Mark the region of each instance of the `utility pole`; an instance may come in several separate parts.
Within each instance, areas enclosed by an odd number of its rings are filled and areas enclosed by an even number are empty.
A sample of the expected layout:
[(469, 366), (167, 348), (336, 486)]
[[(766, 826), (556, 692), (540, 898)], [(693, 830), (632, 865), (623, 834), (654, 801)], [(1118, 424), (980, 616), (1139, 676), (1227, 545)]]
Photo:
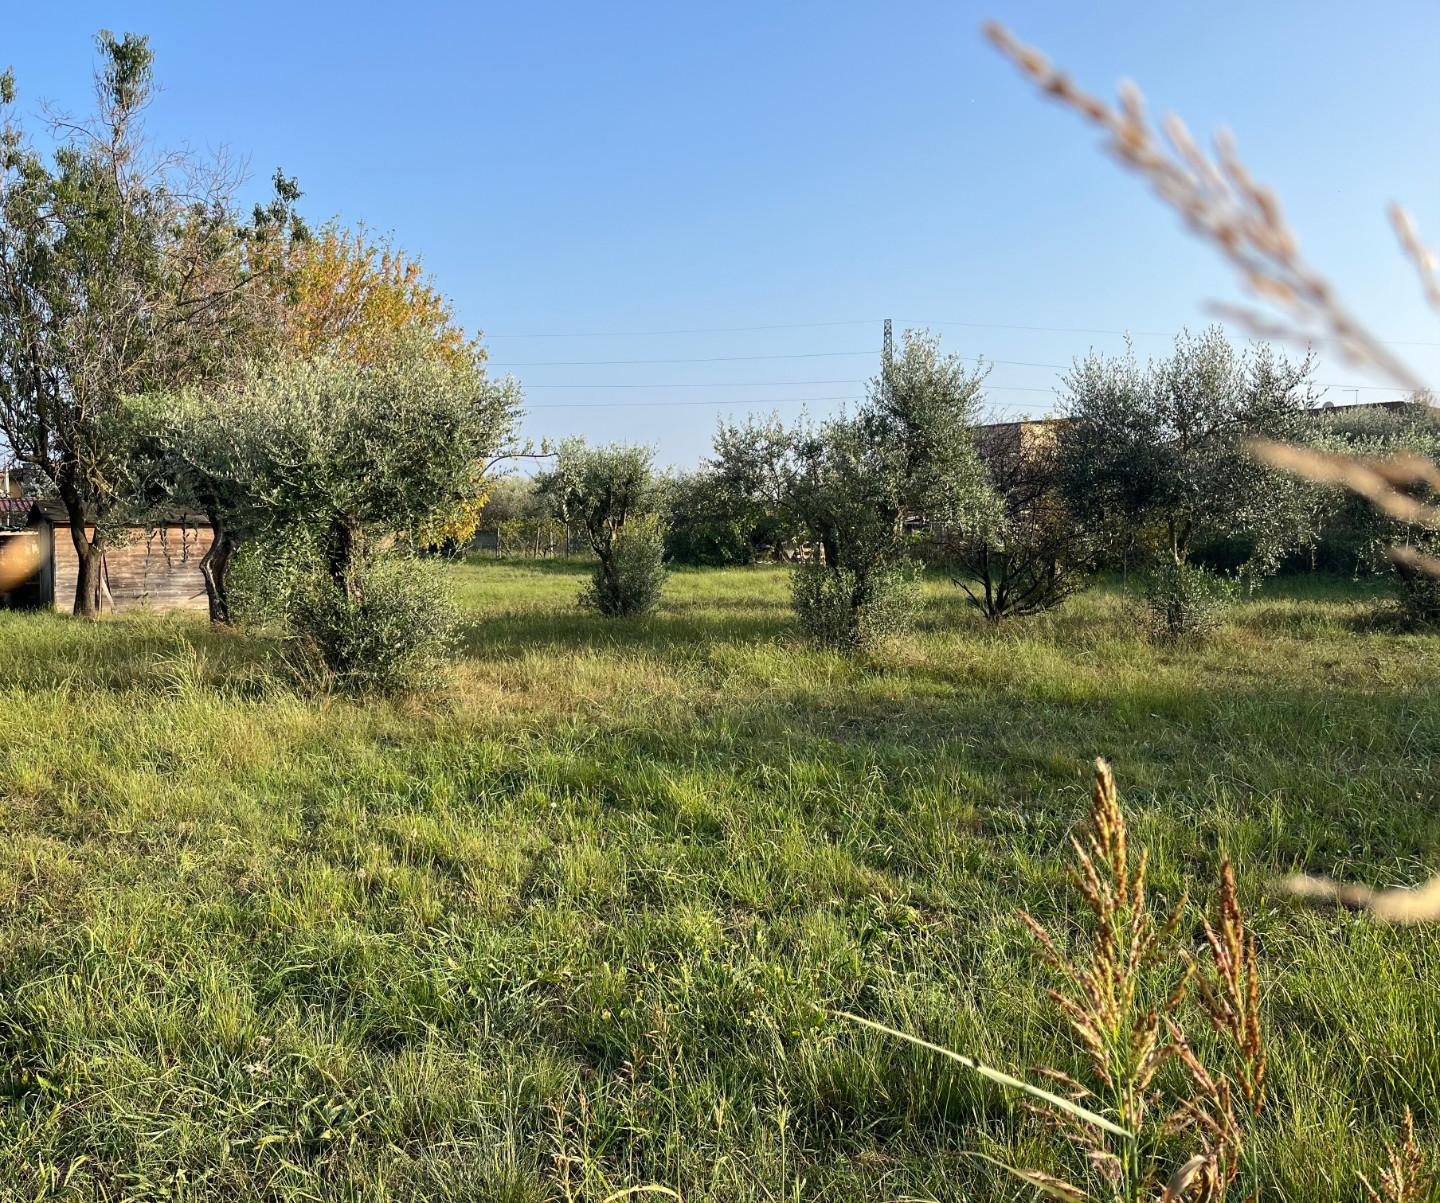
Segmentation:
[(892, 321), (889, 317), (883, 320), (882, 365), (881, 379), (884, 392), (888, 395), (890, 388), (890, 379), (893, 366), (893, 344)]

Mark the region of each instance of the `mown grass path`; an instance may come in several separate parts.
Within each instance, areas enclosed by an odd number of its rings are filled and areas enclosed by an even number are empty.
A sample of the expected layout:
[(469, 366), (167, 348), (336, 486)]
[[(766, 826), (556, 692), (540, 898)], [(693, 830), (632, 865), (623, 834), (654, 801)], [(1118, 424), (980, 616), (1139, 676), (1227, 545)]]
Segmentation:
[(1012, 1097), (907, 1047), (821, 1017), (819, 1007), (866, 1013), (1013, 1071), (1072, 1062), (1016, 908), (1053, 923), (1076, 906), (1064, 876), (1066, 837), (1084, 811), (1090, 757), (1109, 755), (1160, 895), (1205, 894), (1224, 848), (1233, 857), (1267, 971), (1272, 1103), (1253, 1144), (1267, 1198), (1349, 1198), (1407, 1103), (1430, 1138), (1440, 1129), (1440, 929), (1396, 930), (1281, 900), (1267, 883), (1293, 868), (1407, 884), (1440, 870), (1440, 639), (1356, 629), (1374, 596), (1348, 583), (1279, 582), (1239, 608), (1219, 639), (1200, 649), (1148, 645), (1118, 589), (1097, 590), (1058, 615), (989, 631), (935, 581), (921, 633), (858, 664), (797, 645), (779, 569), (677, 572), (658, 616), (620, 625), (573, 610), (583, 571), (570, 566), (477, 563), (454, 570), (470, 621), (453, 693), (428, 705), (307, 700), (274, 683), (262, 638), (213, 633), (190, 619), (78, 623), (57, 616), (0, 617), (0, 1199), (599, 1199), (620, 1186), (662, 1182), (692, 1200), (1014, 1199), (1016, 1187), (965, 1149), (1046, 1167), (1055, 1155)]

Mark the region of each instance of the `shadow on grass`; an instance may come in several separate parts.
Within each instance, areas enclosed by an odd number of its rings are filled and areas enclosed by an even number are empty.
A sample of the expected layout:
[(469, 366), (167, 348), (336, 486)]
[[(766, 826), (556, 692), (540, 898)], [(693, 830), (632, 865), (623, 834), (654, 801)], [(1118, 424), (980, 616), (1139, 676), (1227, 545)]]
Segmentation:
[(710, 605), (695, 603), (666, 609), (643, 618), (617, 619), (578, 610), (535, 609), (467, 620), (462, 626), (462, 644), (466, 654), (486, 658), (520, 655), (530, 651), (577, 652), (592, 648), (632, 650), (663, 657), (690, 658), (696, 651), (723, 644), (764, 642), (794, 634), (794, 628), (784, 607), (763, 615), (754, 614), (756, 605)]
[(501, 568), (547, 576), (571, 576), (592, 571), (597, 561), (593, 558), (571, 557), (540, 558), (534, 559), (519, 557), (497, 557), (489, 553), (474, 553), (463, 561), (464, 567), (482, 569)]

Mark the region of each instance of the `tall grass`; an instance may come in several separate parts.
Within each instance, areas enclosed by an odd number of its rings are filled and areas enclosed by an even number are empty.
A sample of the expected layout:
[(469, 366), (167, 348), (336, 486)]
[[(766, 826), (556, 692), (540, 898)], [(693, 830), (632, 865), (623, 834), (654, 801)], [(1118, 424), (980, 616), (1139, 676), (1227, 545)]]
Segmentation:
[[(1350, 582), (1282, 582), (1237, 607), (1209, 644), (1184, 650), (1150, 643), (1133, 621), (1134, 601), (1103, 587), (1053, 615), (994, 631), (942, 582), (928, 583), (919, 631), (859, 660), (813, 649), (797, 637), (781, 570), (676, 571), (656, 614), (620, 625), (573, 608), (587, 565), (489, 563), (454, 569), (465, 651), (450, 694), (432, 703), (303, 697), (270, 667), (278, 649), (189, 620), (0, 615), (0, 1198), (86, 1199), (585, 1199), (653, 1183), (693, 1200), (1015, 1198), (1007, 1165), (1058, 1168), (1049, 1130), (1025, 1121), (1014, 1092), (823, 1014), (849, 1010), (1030, 1078), (1030, 1066), (1072, 1067), (1072, 1040), (1041, 991), (1020, 907), (1051, 931), (1067, 931), (1073, 907), (1061, 849), (1090, 791), (1076, 748), (1109, 753), (1125, 786), (1130, 841), (1149, 848), (1148, 891), (1167, 899), (1210, 894), (1225, 849), (1267, 979), (1266, 1106), (1246, 1130), (1247, 1157), (1272, 1169), (1267, 1198), (1359, 1198), (1359, 1173), (1375, 1182), (1407, 1104), (1423, 1151), (1440, 1128), (1440, 930), (1306, 908), (1267, 884), (1294, 870), (1403, 886), (1432, 875), (1440, 841), (1438, 639), (1356, 628), (1375, 598)], [(1206, 1066), (1229, 1047), (1207, 1021), (1188, 1034)], [(1197, 913), (1186, 946), (1208, 957)]]

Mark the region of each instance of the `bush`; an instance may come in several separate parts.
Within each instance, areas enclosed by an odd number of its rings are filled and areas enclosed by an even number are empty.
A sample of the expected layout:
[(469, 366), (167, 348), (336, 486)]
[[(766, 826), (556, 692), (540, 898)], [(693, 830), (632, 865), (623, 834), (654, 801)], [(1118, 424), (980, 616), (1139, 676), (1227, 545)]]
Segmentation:
[(660, 520), (653, 515), (633, 518), (614, 534), (608, 557), (603, 557), (594, 572), (591, 583), (579, 596), (580, 605), (611, 617), (636, 617), (650, 612), (658, 605), (667, 573), (664, 563), (664, 533)]
[(243, 542), (230, 567), (227, 582), (232, 622), (249, 627), (283, 627), (289, 623), (292, 600), (305, 582), (322, 570), (320, 555), (314, 539), (305, 528), (297, 527), (285, 532), (267, 532), (263, 537)]
[[(1396, 560), (1391, 579), (1399, 606), (1401, 623), (1406, 629), (1425, 630), (1440, 627), (1440, 579), (1433, 576), (1404, 561)], [(1440, 556), (1440, 534), (1417, 530), (1410, 539), (1408, 546), (1419, 554), (1432, 557)]]
[(406, 555), (393, 553), (364, 560), (352, 573), (350, 590), (342, 589), (330, 576), (316, 573), (305, 577), (289, 601), (288, 620), (294, 648), (293, 661), (302, 678), (342, 692), (392, 694), (427, 690), (439, 684), (456, 642), (457, 615), (435, 566)]
[(717, 516), (673, 515), (665, 543), (667, 555), (671, 561), (687, 565), (713, 567), (751, 564), (756, 552), (740, 519)]
[(1166, 639), (1203, 638), (1212, 634), (1222, 621), (1225, 608), (1234, 596), (1234, 583), (1192, 565), (1167, 563), (1152, 574), (1147, 583), (1144, 600), (1152, 633), (1157, 637)]
[(875, 647), (912, 629), (918, 615), (920, 599), (915, 572), (897, 567), (882, 568), (861, 581), (851, 569), (833, 569), (821, 563), (806, 563), (796, 567), (792, 579), (792, 599), (803, 633), (818, 645), (843, 651), (858, 651)]

